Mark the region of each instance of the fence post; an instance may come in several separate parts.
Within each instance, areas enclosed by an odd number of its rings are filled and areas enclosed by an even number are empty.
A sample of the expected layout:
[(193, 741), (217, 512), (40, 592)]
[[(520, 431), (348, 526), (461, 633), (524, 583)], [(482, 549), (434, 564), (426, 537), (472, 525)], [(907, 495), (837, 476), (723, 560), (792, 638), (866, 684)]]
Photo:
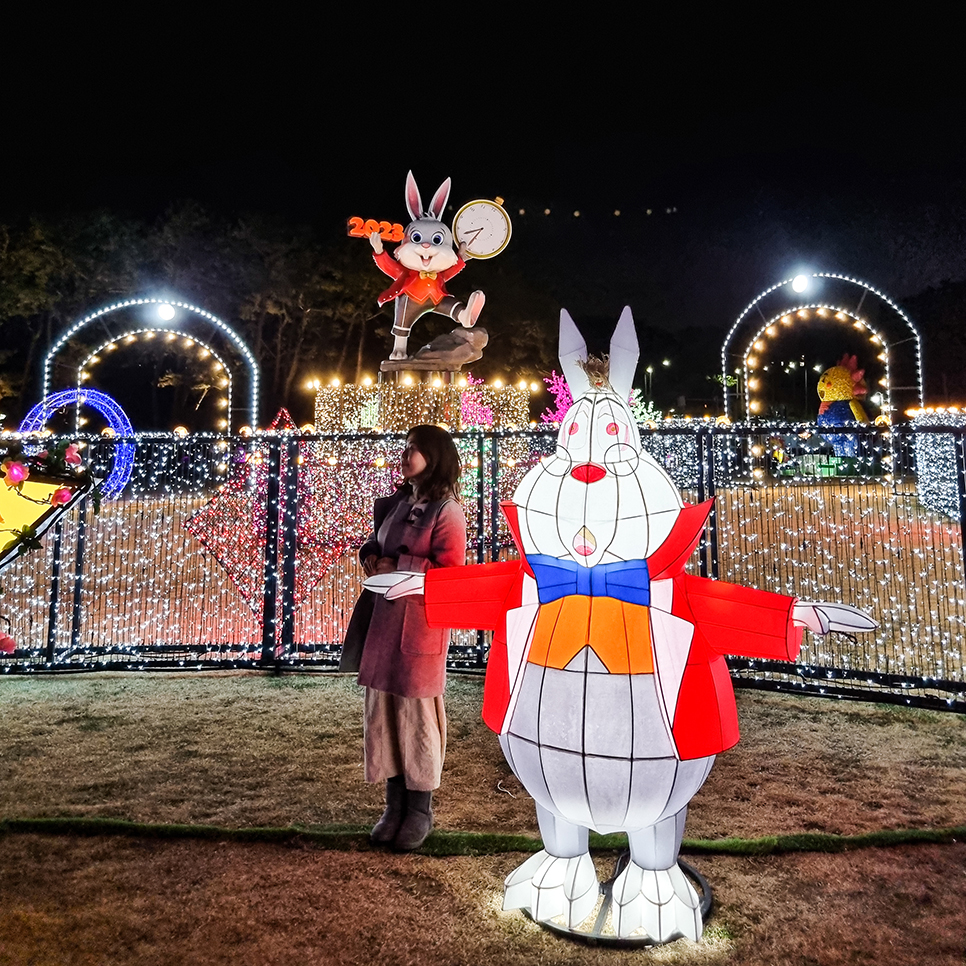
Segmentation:
[[(707, 531), (710, 561), (711, 577), (717, 580), (719, 575), (717, 511), (717, 505), (713, 504), (708, 520)], [(707, 487), (705, 499), (714, 499), (716, 495), (715, 462), (716, 455), (715, 444), (715, 431), (710, 427), (706, 428), (707, 478)]]
[(485, 451), (485, 437), (481, 431), (477, 437), (477, 461), (476, 484), (478, 488), (477, 497), (477, 539), (476, 553), (477, 563), (485, 563), (485, 488), (484, 484), (486, 456)]
[(961, 551), (966, 555), (966, 437), (962, 428), (956, 428), (955, 433), (957, 460), (957, 481), (959, 505), (959, 518), (961, 538)]
[[(485, 473), (485, 438), (481, 430), (476, 437), (477, 449), (477, 466), (475, 476), (477, 520), (476, 557), (477, 563), (485, 563), (485, 489), (484, 485)], [(485, 656), (486, 648), (484, 631), (477, 630), (477, 652), (476, 659), (477, 667), (484, 668), (486, 663)]]
[(269, 440), (268, 447), (269, 452), (266, 503), (266, 528), (264, 564), (262, 631), (262, 651), (260, 663), (263, 667), (276, 664), (276, 656), (278, 585), (279, 581), (278, 566), (280, 495), (279, 481), (281, 458), (281, 443), (277, 436)]
[[(707, 498), (707, 485), (705, 447), (706, 427), (702, 426), (698, 429), (695, 439), (697, 462), (697, 503), (703, 503)], [(706, 531), (702, 536), (699, 546), (699, 572), (701, 577), (708, 577), (708, 536)]]
[(58, 613), (58, 601), (60, 577), (62, 533), (62, 517), (54, 524), (54, 542), (51, 569), (51, 584), (46, 651), (46, 660), (48, 664), (54, 664)]
[[(282, 539), (282, 605), (281, 638), (282, 653), (287, 654), (292, 651), (294, 643), (297, 534), (298, 502), (299, 440), (291, 439), (287, 442), (286, 463), (284, 478), (284, 508), (281, 515)], [(276, 663), (276, 673), (280, 672), (280, 665)]]
[(86, 495), (78, 502), (78, 517), (77, 540), (73, 585), (73, 598), (71, 632), (71, 649), (75, 650), (80, 646), (81, 624), (81, 604), (84, 560), (86, 545), (87, 515), (87, 499)]
[(490, 486), (490, 492), (491, 562), (495, 562), (499, 560), (500, 543), (499, 538), (499, 525), (500, 521), (499, 510), (499, 441), (495, 431), (491, 437)]

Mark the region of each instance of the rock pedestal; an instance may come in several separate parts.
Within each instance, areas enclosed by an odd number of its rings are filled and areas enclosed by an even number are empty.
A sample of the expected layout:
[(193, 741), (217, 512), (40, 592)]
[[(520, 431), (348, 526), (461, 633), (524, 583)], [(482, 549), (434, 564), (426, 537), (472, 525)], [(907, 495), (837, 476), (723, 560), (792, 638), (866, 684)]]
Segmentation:
[(488, 332), (481, 328), (457, 328), (436, 338), (429, 344), (424, 346), (411, 356), (404, 359), (383, 361), (380, 365), (380, 372), (423, 371), (457, 372), (465, 365), (479, 360), (488, 341)]

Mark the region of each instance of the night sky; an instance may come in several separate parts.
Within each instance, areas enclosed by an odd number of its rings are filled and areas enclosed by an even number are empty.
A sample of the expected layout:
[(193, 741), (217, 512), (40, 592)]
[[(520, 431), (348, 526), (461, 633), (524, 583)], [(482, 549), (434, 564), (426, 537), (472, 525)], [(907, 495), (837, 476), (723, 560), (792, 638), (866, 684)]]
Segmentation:
[(632, 39), (628, 47), (580, 54), (572, 41), (519, 37), (503, 26), (496, 60), (481, 46), (367, 33), (365, 25), (316, 27), (246, 23), (238, 36), (179, 21), (119, 42), (98, 36), (97, 27), (79, 20), (76, 33), (45, 39), (42, 58), (23, 50), (6, 89), (4, 178), (0, 187), (0, 220), (103, 207), (152, 219), (177, 200), (194, 199), (228, 215), (259, 212), (313, 225), (337, 239), (348, 215), (406, 221), (402, 185), (411, 166), (426, 197), (447, 174), (453, 177), (452, 203), (500, 195), (514, 219), (514, 242), (500, 258), (537, 281), (593, 334), (629, 302), (640, 323), (672, 331), (694, 325), (724, 329), (760, 290), (801, 270), (839, 271), (861, 277), (901, 301), (945, 280), (966, 281), (966, 128), (962, 108), (965, 82), (951, 22), (913, 40), (908, 25), (895, 25), (888, 40), (839, 24), (805, 22), (770, 39), (755, 35), (743, 50), (722, 38), (715, 56), (699, 55), (686, 25)]

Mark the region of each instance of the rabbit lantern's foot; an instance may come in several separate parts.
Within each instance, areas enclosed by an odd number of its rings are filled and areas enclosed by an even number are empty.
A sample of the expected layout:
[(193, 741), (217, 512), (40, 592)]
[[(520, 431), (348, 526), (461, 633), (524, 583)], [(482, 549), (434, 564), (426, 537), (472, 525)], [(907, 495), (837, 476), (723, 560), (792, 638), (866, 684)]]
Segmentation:
[(678, 865), (664, 871), (643, 869), (631, 861), (614, 882), (612, 916), (614, 928), (620, 938), (630, 937), (637, 929), (643, 929), (655, 942), (666, 942), (682, 936), (697, 941), (703, 933), (703, 922), (698, 895)]
[(395, 335), (393, 348), (390, 355), (390, 360), (400, 360), (408, 358), (408, 335)]
[(564, 919), (568, 928), (574, 928), (589, 917), (596, 906), (600, 891), (595, 869), (588, 852), (567, 859), (551, 855), (545, 850), (541, 850), (512, 872), (505, 880), (504, 910), (525, 908), (535, 920), (544, 921), (559, 917)]
[(485, 294), (478, 290), (471, 293), (467, 300), (466, 306), (459, 311), (457, 321), (465, 328), (473, 327), (477, 321), (484, 305), (485, 299)]

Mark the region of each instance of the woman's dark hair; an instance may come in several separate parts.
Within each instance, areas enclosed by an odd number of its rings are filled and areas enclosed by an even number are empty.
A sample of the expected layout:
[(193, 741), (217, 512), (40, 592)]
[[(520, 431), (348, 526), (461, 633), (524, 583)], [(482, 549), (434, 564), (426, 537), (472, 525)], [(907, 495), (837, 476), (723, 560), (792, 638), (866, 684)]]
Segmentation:
[(449, 433), (435, 425), (425, 424), (415, 426), (410, 429), (407, 436), (426, 461), (426, 469), (418, 480), (419, 496), (433, 502), (445, 499), (450, 496), (459, 497), (458, 482), (461, 471), (461, 461), (453, 439)]

